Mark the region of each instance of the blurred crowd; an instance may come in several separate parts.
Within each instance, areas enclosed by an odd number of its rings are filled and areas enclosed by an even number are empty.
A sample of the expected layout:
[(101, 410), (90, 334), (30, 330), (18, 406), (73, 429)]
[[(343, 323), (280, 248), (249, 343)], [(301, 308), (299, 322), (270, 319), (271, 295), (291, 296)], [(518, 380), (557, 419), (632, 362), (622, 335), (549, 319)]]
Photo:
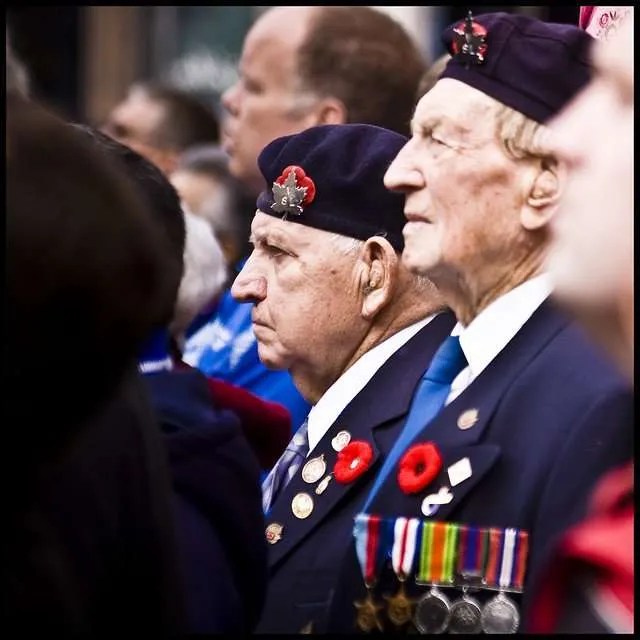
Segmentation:
[(5, 326), (5, 454), (10, 470), (4, 493), (8, 525), (2, 548), (2, 613), (6, 626), (27, 632), (185, 634), (410, 633), (633, 633), (634, 625), (633, 7), (581, 7), (578, 25), (559, 24), (516, 13), (470, 13), (441, 31), (447, 54), (428, 61), (411, 35), (394, 18), (369, 6), (274, 6), (261, 13), (245, 36), (236, 81), (215, 104), (151, 77), (135, 82), (103, 122), (72, 122), (30, 94), (29, 67), (6, 45), (7, 308)]

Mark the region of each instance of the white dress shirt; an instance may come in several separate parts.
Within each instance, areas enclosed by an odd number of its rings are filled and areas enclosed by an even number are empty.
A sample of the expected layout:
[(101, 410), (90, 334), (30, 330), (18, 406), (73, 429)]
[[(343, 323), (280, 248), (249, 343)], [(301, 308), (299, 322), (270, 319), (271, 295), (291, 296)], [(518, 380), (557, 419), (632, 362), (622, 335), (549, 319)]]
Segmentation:
[[(432, 315), (401, 330), (364, 354), (343, 373), (327, 390), (311, 409), (308, 416), (308, 429), (309, 455), (345, 408), (366, 385), (374, 375), (393, 354), (436, 316)], [(429, 363), (425, 362), (425, 369)]]
[(549, 274), (541, 274), (530, 279), (514, 288), (491, 303), (466, 327), (457, 322), (450, 335), (460, 335), (460, 344), (469, 365), (459, 373), (452, 383), (450, 392), (445, 403), (449, 404), (483, 371), (517, 333), (536, 310), (551, 293), (552, 285)]

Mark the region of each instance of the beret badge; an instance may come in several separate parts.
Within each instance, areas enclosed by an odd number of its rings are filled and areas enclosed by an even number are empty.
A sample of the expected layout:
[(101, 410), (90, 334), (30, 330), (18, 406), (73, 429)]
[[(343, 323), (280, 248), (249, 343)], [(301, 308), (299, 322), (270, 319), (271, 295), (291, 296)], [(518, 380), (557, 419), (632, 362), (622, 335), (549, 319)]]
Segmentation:
[(487, 44), (486, 40), (487, 30), (472, 19), (471, 11), (470, 10), (464, 21), (453, 27), (454, 35), (451, 45), (452, 55), (458, 57), (466, 64), (467, 68), (472, 64), (479, 65), (484, 64), (487, 51)]
[(285, 214), (284, 219), (288, 213), (299, 215), (303, 213), (304, 207), (310, 204), (314, 200), (316, 192), (316, 188), (314, 183), (311, 178), (307, 176), (304, 170), (300, 166), (290, 165), (284, 169), (282, 173), (273, 184), (272, 190), (274, 201), (271, 207), (274, 211)]

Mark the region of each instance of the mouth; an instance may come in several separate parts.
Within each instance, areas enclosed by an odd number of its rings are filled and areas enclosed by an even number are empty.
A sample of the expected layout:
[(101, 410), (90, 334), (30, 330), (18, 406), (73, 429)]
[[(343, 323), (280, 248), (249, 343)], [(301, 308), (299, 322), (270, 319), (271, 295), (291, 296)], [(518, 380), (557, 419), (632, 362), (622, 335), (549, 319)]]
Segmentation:
[(433, 222), (429, 218), (422, 214), (417, 214), (419, 213), (409, 211), (405, 211), (404, 214), (408, 222), (414, 222), (427, 223), (431, 224)]
[(222, 148), (226, 153), (231, 154), (234, 148), (233, 139), (231, 135), (227, 130), (223, 130), (221, 134), (221, 141), (220, 143)]

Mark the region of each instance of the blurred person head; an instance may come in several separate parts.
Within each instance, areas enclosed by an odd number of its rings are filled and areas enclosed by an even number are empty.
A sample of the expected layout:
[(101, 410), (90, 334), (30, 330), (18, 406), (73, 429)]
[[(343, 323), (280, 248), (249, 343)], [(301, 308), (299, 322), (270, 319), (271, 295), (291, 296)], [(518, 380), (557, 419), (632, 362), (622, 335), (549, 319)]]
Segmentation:
[(255, 209), (255, 198), (250, 199), (243, 185), (229, 173), (227, 154), (217, 145), (200, 145), (187, 149), (179, 158), (177, 167), (169, 176), (172, 183), (178, 192), (184, 204), (189, 211), (205, 220), (211, 227), (221, 246), (228, 265), (233, 266), (248, 253), (248, 240), (251, 217)]
[(369, 123), (406, 134), (415, 102), (415, 91), (426, 64), (411, 37), (398, 22), (380, 11), (367, 6), (277, 6), (269, 9), (258, 18), (246, 36), (239, 65), (240, 79), (223, 94), (222, 103), (227, 112), (223, 125), (223, 146), (230, 156), (230, 170), (256, 194), (263, 183), (257, 165), (257, 157), (264, 146), (276, 137), (296, 133), (314, 125), (348, 123)]
[(386, 187), (406, 194), (403, 261), (411, 270), (431, 277), (464, 326), (492, 301), (541, 271), (549, 236), (549, 223), (556, 210), (562, 182), (562, 169), (549, 144), (545, 121), (559, 111), (589, 80), (588, 49), (593, 39), (575, 26), (548, 23), (520, 14), (492, 13), (468, 18), (445, 29), (443, 38), (452, 55), (438, 81), (418, 102), (412, 124), (412, 137), (396, 157), (385, 176)]
[(167, 175), (176, 167), (178, 155), (187, 148), (196, 144), (219, 143), (219, 120), (213, 109), (191, 94), (173, 87), (151, 82), (140, 82), (132, 85), (123, 101), (116, 105), (111, 111), (102, 127), (107, 134), (130, 147), (153, 162)]
[[(167, 257), (167, 241), (154, 222), (147, 204), (120, 169), (96, 150), (79, 132), (36, 104), (9, 93), (6, 114), (6, 292), (7, 296), (5, 357), (6, 387), (9, 409), (25, 422), (13, 435), (37, 440), (44, 451), (62, 441), (112, 393), (126, 368), (136, 360), (137, 350), (150, 331), (163, 324), (171, 307), (171, 284), (179, 280), (179, 271)], [(37, 385), (37, 402), (25, 400), (37, 377), (43, 371), (50, 372), (45, 383)], [(56, 428), (41, 429), (34, 435), (37, 425), (51, 426), (53, 420)], [(85, 384), (90, 370), (91, 384)]]
[(165, 323), (174, 337), (180, 341), (184, 331), (193, 319), (220, 291), (226, 280), (226, 269), (221, 249), (208, 225), (192, 214), (184, 214), (177, 191), (156, 165), (129, 147), (118, 142), (102, 132), (83, 125), (76, 125), (98, 148), (121, 166), (149, 204), (156, 225), (162, 230), (169, 241), (166, 259), (171, 261), (180, 277), (170, 282), (173, 301), (171, 312)]
[(356, 359), (391, 335), (442, 307), (439, 296), (428, 280), (411, 275), (401, 263), (403, 215), (403, 197), (385, 190), (381, 179), (389, 163), (407, 139), (403, 135), (370, 125), (351, 124), (314, 126), (296, 135), (280, 137), (265, 147), (258, 159), (265, 189), (259, 196), (250, 234), (254, 249), (232, 287), (232, 295), (241, 302), (253, 302), (252, 320), (261, 361), (269, 368), (289, 370), (300, 393), (313, 404)]
[(633, 19), (622, 24), (614, 37), (594, 46), (593, 53), (595, 72), (593, 81), (549, 124), (554, 132), (554, 150), (568, 166), (568, 180), (561, 200), (559, 214), (552, 225), (553, 237), (548, 265), (555, 282), (556, 294), (610, 350), (628, 375), (633, 376), (634, 331), (633, 295), (634, 179), (634, 100)]

